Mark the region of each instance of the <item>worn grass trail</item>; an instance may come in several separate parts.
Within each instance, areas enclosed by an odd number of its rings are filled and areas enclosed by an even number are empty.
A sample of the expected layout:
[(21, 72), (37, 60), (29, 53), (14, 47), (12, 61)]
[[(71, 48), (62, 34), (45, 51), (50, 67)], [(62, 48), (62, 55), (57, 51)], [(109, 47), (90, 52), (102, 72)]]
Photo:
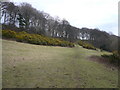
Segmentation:
[(32, 45), (30, 44), (21, 43), (13, 41), (2, 40), (3, 42), (3, 69), (2, 73), (3, 75), (3, 88), (30, 88), (57, 88), (65, 88), (63, 87), (70, 88), (115, 88), (117, 87), (118, 79), (117, 69), (112, 70), (111, 68), (107, 67), (103, 64), (89, 60), (89, 56), (95, 55), (99, 56), (103, 53), (108, 53), (106, 52), (102, 52), (84, 49), (84, 48), (77, 46), (74, 48), (55, 47), (49, 46)]

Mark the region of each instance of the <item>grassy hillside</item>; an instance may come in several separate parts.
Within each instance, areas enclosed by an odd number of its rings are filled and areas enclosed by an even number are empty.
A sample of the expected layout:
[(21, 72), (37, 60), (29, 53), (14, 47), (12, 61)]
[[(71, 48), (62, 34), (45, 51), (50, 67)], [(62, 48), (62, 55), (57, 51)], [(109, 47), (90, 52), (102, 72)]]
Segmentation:
[(99, 56), (104, 53), (108, 54), (110, 53), (91, 50), (85, 49), (79, 46), (72, 48), (53, 46), (44, 46), (21, 43), (13, 41), (4, 40), (0, 40), (1, 41), (3, 41), (3, 72), (2, 70), (3, 76), (2, 75), (3, 81), (3, 88), (14, 88), (18, 87), (29, 88), (54, 88), (61, 88), (59, 87), (65, 88), (63, 87), (70, 88), (116, 88), (117, 86), (118, 80), (118, 76), (117, 69), (112, 69), (109, 67), (107, 67), (103, 64), (90, 60), (89, 56), (95, 55)]

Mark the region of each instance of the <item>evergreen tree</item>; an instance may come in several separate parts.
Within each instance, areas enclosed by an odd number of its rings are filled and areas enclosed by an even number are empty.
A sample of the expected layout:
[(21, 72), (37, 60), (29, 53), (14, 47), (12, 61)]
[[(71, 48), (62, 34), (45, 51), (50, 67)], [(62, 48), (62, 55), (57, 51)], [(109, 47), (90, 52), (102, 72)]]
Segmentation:
[(22, 15), (19, 13), (18, 16), (17, 20), (19, 21), (19, 28), (23, 29), (26, 23)]

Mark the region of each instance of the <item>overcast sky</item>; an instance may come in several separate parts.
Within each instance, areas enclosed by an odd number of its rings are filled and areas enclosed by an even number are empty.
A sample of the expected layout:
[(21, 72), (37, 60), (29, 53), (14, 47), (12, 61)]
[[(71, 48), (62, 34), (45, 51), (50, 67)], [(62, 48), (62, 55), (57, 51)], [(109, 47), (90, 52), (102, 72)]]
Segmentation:
[(22, 2), (26, 2), (31, 4), (32, 6), (38, 10), (43, 11), (50, 14), (52, 17), (57, 16), (63, 19), (63, 18), (69, 21), (71, 25), (75, 26), (79, 28), (85, 27), (90, 28), (99, 28), (101, 30), (108, 31), (106, 32), (111, 32), (116, 35), (118, 35), (118, 1), (120, 0), (10, 0), (10, 1), (18, 3)]

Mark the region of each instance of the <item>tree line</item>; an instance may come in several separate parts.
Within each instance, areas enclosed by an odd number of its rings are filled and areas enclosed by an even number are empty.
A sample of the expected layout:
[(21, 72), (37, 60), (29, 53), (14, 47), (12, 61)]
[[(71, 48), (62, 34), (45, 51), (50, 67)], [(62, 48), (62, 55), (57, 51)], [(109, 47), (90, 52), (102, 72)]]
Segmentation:
[(90, 29), (85, 27), (83, 28), (78, 28), (74, 26), (70, 25), (70, 24), (67, 20), (63, 19), (62, 20), (57, 17), (53, 17), (49, 15), (49, 14), (42, 11), (40, 11), (32, 7), (30, 4), (26, 3), (21, 3), (20, 5), (16, 5), (12, 2), (2, 2), (0, 3), (2, 7), (1, 8), (2, 15), (1, 19), (2, 23), (2, 29), (11, 29), (17, 31), (24, 31), (30, 33), (38, 34), (43, 35), (48, 37), (52, 37), (59, 38), (72, 42), (77, 42), (75, 41), (82, 40), (88, 42), (94, 45), (95, 47), (103, 49), (109, 51), (118, 50), (119, 45), (118, 44), (118, 40), (120, 40), (119, 36), (111, 35), (110, 34), (104, 31), (102, 31), (98, 29)]

